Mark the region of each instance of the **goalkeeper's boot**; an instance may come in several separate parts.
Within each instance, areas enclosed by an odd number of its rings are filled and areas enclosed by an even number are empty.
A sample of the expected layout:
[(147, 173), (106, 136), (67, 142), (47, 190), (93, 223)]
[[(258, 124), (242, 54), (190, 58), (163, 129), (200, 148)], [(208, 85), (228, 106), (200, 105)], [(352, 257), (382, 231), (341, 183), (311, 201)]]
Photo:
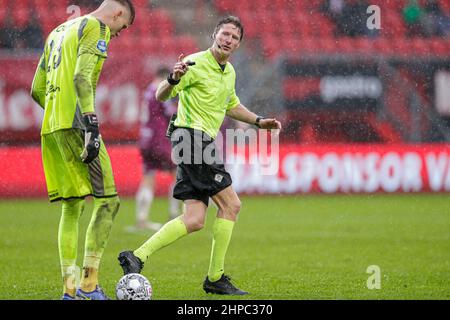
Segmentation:
[(132, 273), (140, 273), (144, 265), (144, 263), (137, 257), (133, 254), (133, 251), (124, 251), (119, 254), (118, 259), (124, 273), (124, 275)]
[(64, 294), (61, 300), (76, 300), (76, 298), (72, 296), (67, 293), (64, 293)]
[(80, 289), (78, 289), (76, 293), (76, 297), (80, 300), (110, 300), (110, 298), (106, 295), (101, 287), (97, 285), (95, 290), (91, 292), (86, 292)]
[(206, 278), (203, 284), (203, 288), (206, 293), (218, 294), (223, 295), (245, 295), (249, 293), (236, 287), (231, 283), (231, 279), (229, 276), (223, 275), (222, 276), (218, 281), (212, 282), (206, 276)]

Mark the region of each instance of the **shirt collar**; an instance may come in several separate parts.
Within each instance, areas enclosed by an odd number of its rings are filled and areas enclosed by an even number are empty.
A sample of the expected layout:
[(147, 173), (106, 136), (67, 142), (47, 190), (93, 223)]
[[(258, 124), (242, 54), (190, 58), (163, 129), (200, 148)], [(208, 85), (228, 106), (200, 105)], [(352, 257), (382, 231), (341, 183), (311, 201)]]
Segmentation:
[(207, 51), (206, 55), (209, 62), (214, 69), (222, 73), (226, 74), (230, 72), (231, 72), (231, 69), (229, 65), (228, 67), (228, 61), (226, 66), (224, 71), (223, 72), (219, 64), (215, 58), (212, 53), (211, 49), (210, 47)]

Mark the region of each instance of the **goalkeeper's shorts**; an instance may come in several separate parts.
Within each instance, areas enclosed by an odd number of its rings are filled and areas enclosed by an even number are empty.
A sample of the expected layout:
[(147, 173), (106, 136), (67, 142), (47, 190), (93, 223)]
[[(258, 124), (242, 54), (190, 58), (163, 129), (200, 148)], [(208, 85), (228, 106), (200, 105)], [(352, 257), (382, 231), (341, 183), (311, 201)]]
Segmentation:
[(90, 195), (96, 197), (112, 197), (117, 195), (110, 159), (102, 140), (99, 155), (96, 159), (89, 164), (86, 164), (81, 161), (80, 156), (84, 148), (84, 131), (73, 128), (60, 130), (41, 136), (43, 164), (49, 199), (51, 202), (61, 200), (65, 200), (77, 198), (83, 198)]

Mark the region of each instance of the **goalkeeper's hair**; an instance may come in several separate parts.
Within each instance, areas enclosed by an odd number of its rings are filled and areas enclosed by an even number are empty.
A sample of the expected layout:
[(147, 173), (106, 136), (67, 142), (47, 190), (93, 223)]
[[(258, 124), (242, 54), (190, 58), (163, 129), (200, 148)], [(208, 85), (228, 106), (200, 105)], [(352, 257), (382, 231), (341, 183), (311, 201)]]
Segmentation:
[(133, 23), (135, 19), (135, 8), (131, 0), (111, 0), (117, 2), (126, 7), (130, 10), (131, 18), (130, 24), (134, 24)]

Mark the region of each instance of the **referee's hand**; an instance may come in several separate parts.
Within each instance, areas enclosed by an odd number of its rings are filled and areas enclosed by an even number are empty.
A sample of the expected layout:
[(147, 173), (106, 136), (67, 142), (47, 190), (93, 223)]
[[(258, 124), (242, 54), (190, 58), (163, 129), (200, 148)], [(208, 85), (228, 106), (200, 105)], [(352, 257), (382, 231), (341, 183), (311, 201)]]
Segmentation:
[(189, 69), (189, 67), (188, 62), (183, 62), (184, 54), (182, 53), (179, 57), (177, 62), (174, 66), (173, 70), (173, 74), (172, 79), (176, 81), (180, 79), (181, 79), (181, 77), (185, 75)]
[(281, 122), (277, 120), (274, 118), (268, 118), (264, 119), (261, 119), (259, 123), (261, 129), (274, 129), (281, 130), (282, 128)]

